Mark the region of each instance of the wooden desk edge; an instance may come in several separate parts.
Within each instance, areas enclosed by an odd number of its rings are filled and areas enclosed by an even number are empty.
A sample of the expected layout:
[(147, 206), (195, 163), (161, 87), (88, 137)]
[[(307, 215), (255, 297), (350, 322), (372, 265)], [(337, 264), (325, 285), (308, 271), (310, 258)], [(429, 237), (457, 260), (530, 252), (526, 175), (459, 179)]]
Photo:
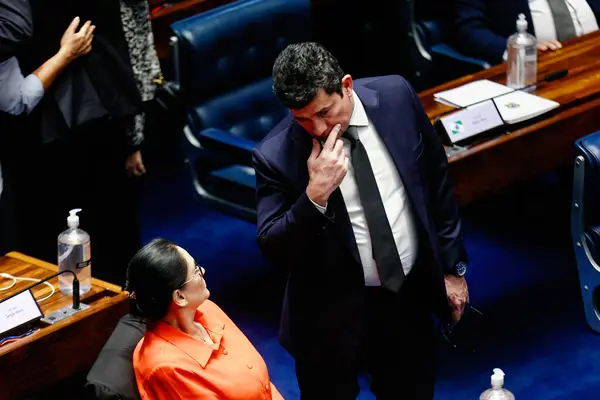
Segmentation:
[(124, 291), (96, 306), (92, 304), (90, 308), (81, 311), (60, 322), (45, 327), (34, 334), (0, 348), (0, 358), (4, 355), (17, 350), (27, 345), (32, 342), (39, 340), (43, 337), (51, 334), (66, 326), (78, 323), (80, 321), (86, 317), (116, 306), (127, 299), (129, 297)]
[[(549, 127), (565, 119), (588, 111), (592, 109), (600, 107), (600, 97), (595, 97), (584, 103), (578, 104), (563, 110), (558, 109), (554, 114), (531, 125), (525, 126), (501, 136), (494, 138), (482, 143), (478, 144), (459, 153), (451, 155), (448, 159), (449, 164), (450, 164), (475, 155), (483, 151), (516, 139), (527, 134), (540, 131), (542, 135), (541, 129)], [(593, 132), (587, 132), (582, 135), (586, 135)]]
[[(58, 267), (56, 265), (34, 258), (18, 252), (9, 252), (5, 256), (46, 269), (54, 273), (58, 271)], [(116, 293), (120, 293), (124, 291), (118, 286), (92, 277), (92, 284), (98, 286)], [(92, 271), (92, 275), (93, 277), (93, 269)], [(92, 266), (93, 268), (93, 261)]]

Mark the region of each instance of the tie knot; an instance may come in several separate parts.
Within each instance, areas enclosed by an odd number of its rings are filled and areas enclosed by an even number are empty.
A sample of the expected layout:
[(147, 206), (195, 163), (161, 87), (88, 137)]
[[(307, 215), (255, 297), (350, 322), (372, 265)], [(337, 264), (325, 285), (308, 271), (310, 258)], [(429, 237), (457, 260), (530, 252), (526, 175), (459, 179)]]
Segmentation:
[(346, 138), (352, 142), (352, 143), (356, 142), (359, 138), (358, 139), (358, 134), (357, 127), (355, 126), (349, 126), (346, 131), (342, 136)]

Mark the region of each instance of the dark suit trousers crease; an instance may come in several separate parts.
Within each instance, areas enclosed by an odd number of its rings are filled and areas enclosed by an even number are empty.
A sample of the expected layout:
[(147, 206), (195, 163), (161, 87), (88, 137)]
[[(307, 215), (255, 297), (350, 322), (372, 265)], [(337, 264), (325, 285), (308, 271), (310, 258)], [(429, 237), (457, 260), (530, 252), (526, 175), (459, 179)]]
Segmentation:
[(123, 284), (128, 261), (139, 248), (141, 243), (137, 212), (137, 205), (133, 183), (126, 177), (124, 144), (125, 124), (105, 120), (91, 123), (66, 136), (44, 145), (30, 147), (26, 158), (18, 157), (14, 169), (18, 178), (14, 181), (17, 216), (20, 234), (18, 249), (27, 254), (53, 263), (57, 263), (57, 235), (67, 229), (66, 218), (72, 208), (83, 208), (80, 214), (80, 228), (90, 233), (92, 248), (92, 276), (118, 284)]
[[(356, 358), (343, 360), (324, 351), (320, 357), (308, 359), (296, 358), (296, 372), (302, 400), (324, 399), (341, 400), (355, 399), (359, 393), (357, 378), (358, 372), (366, 369), (371, 381), (371, 390), (379, 400), (429, 400), (433, 398), (435, 375), (435, 353), (434, 332), (431, 308), (422, 299), (416, 265), (397, 294), (381, 287), (365, 287), (365, 316), (361, 346), (356, 353)], [(314, 346), (319, 346), (317, 337)]]

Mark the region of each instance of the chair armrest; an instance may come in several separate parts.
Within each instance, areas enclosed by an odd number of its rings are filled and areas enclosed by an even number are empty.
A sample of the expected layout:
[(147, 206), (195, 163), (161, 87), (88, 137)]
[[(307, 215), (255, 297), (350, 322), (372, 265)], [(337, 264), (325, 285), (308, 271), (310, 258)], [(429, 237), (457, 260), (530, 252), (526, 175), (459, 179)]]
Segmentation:
[(432, 46), (431, 51), (432, 53), (443, 56), (462, 62), (469, 64), (475, 65), (483, 69), (487, 69), (491, 67), (490, 63), (486, 61), (466, 56), (456, 50), (452, 47), (443, 43)]
[(585, 239), (587, 242), (588, 247), (591, 256), (596, 262), (600, 264), (600, 226), (595, 226), (588, 228), (585, 234)]
[(223, 154), (230, 160), (241, 165), (252, 166), (252, 149), (256, 146), (256, 142), (245, 138), (234, 136), (230, 132), (214, 128), (208, 128), (198, 132), (198, 137), (201, 145), (208, 151), (212, 151)]

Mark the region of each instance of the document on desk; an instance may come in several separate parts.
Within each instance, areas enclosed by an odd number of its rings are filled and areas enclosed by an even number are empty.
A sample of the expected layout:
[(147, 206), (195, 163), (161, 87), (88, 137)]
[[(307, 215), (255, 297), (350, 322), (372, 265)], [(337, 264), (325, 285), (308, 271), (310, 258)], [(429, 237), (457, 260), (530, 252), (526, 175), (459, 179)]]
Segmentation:
[(437, 93), (434, 94), (434, 99), (439, 102), (457, 108), (469, 106), (482, 101), (506, 94), (514, 90), (501, 84), (488, 80), (479, 80), (464, 85), (457, 88)]
[(536, 117), (560, 106), (558, 102), (546, 99), (536, 95), (521, 91), (515, 91), (498, 97), (493, 100), (496, 104), (502, 118), (507, 124), (513, 124), (527, 120)]

